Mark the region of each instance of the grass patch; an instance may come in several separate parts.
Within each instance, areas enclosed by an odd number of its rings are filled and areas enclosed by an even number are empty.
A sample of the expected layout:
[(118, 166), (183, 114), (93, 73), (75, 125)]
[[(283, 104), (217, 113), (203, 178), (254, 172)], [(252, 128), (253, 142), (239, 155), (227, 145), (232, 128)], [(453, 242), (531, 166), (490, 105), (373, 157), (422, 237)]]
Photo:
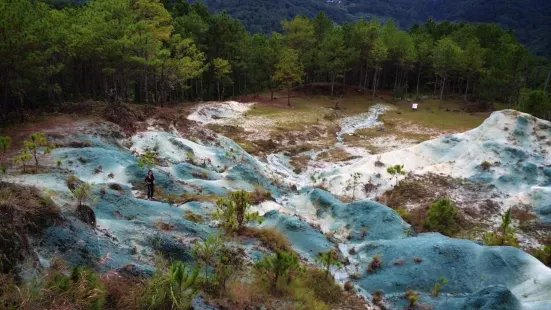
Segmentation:
[(257, 185), (251, 193), (249, 199), (250, 199), (250, 203), (254, 205), (264, 202), (264, 201), (273, 200), (273, 198), (270, 191), (269, 191), (262, 187), (258, 185)]
[(184, 215), (183, 218), (189, 221), (197, 223), (202, 223), (203, 221), (203, 220), (202, 216), (193, 212), (189, 210), (186, 210)]
[(329, 162), (336, 162), (345, 161), (351, 159), (352, 156), (342, 148), (334, 148), (319, 154), (316, 158), (317, 160), (321, 160)]
[(32, 248), (28, 236), (31, 235), (39, 235), (45, 229), (55, 224), (56, 222), (61, 221), (60, 210), (48, 196), (41, 194), (39, 190), (33, 187), (28, 187), (0, 182), (0, 273), (5, 272), (9, 272), (20, 262), (25, 259), (27, 254), (32, 252)]
[(291, 247), (290, 243), (286, 236), (274, 228), (252, 228), (248, 227), (243, 231), (242, 235), (258, 239), (268, 248), (274, 251), (284, 251), (291, 252), (293, 251)]

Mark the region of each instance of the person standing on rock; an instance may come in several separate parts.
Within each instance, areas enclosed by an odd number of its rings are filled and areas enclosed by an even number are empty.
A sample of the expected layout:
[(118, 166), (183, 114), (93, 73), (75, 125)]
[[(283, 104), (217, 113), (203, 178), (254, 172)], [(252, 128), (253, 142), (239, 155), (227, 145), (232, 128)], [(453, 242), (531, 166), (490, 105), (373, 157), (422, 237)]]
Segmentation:
[(155, 178), (153, 175), (153, 174), (152, 170), (149, 170), (147, 176), (145, 177), (145, 181), (147, 185), (147, 198), (148, 200), (152, 200), (153, 198), (154, 190)]

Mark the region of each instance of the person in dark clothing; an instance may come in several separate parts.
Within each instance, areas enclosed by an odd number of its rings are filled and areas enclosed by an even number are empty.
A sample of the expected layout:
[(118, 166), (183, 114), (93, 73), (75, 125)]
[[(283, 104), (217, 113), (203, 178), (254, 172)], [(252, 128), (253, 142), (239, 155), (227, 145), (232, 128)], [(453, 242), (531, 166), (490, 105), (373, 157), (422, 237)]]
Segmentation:
[(147, 176), (145, 177), (145, 181), (147, 185), (147, 198), (148, 200), (152, 200), (153, 198), (154, 190), (155, 178), (153, 175), (153, 174), (152, 170), (149, 170)]

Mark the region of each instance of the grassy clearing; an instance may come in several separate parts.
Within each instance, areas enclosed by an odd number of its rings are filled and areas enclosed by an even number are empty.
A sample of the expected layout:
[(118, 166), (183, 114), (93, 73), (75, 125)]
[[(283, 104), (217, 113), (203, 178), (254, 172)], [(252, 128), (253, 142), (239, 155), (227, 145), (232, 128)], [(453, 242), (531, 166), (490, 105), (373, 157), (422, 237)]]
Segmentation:
[(317, 160), (321, 160), (329, 162), (336, 162), (345, 161), (351, 159), (351, 154), (350, 154), (345, 150), (341, 148), (336, 148), (320, 153), (316, 158)]

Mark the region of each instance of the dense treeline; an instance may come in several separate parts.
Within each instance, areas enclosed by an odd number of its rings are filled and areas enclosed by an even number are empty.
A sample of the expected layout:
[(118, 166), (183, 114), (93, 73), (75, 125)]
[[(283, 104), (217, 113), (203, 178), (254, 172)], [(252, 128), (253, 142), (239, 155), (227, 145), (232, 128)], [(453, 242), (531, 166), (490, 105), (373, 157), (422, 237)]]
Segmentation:
[(172, 101), (219, 99), (269, 89), (288, 88), (301, 83), (330, 82), (332, 96), (343, 90), (338, 85), (354, 85), (360, 90), (375, 95), (380, 89), (391, 90), (395, 96), (430, 91), (442, 97), (461, 94), (466, 100), (500, 100), (516, 104), (523, 88), (543, 88), (547, 72), (545, 60), (535, 58), (517, 41), (512, 33), (492, 24), (436, 23), (430, 20), (407, 31), (401, 30), (390, 21), (383, 23), (374, 20), (336, 25), (322, 12), (312, 19), (300, 16), (282, 22), (283, 34), (249, 34), (241, 23), (224, 13), (212, 15), (205, 6), (199, 3), (190, 4), (183, 0), (162, 2), (158, 0), (94, 0), (81, 5), (59, 9), (31, 0), (0, 0), (0, 71), (1, 118), (3, 124), (14, 118), (24, 119), (25, 111), (37, 108), (49, 108), (60, 102), (117, 97), (127, 101), (160, 105)]
[(324, 11), (334, 21), (341, 24), (347, 21), (352, 22), (362, 18), (382, 17), (395, 19), (402, 28), (409, 28), (414, 24), (433, 18), (438, 21), (458, 21), (490, 23), (496, 23), (507, 29), (513, 29), (521, 42), (531, 50), (540, 55), (551, 56), (551, 1), (545, 0), (467, 0), (445, 1), (421, 0), (358, 0), (336, 1), (304, 0), (282, 0), (278, 1), (258, 0), (223, 0), (202, 0), (209, 8), (215, 12), (227, 11), (230, 15), (242, 21), (247, 29), (252, 32), (261, 32), (281, 31), (280, 20), (292, 18), (295, 14), (313, 17), (320, 11)]

